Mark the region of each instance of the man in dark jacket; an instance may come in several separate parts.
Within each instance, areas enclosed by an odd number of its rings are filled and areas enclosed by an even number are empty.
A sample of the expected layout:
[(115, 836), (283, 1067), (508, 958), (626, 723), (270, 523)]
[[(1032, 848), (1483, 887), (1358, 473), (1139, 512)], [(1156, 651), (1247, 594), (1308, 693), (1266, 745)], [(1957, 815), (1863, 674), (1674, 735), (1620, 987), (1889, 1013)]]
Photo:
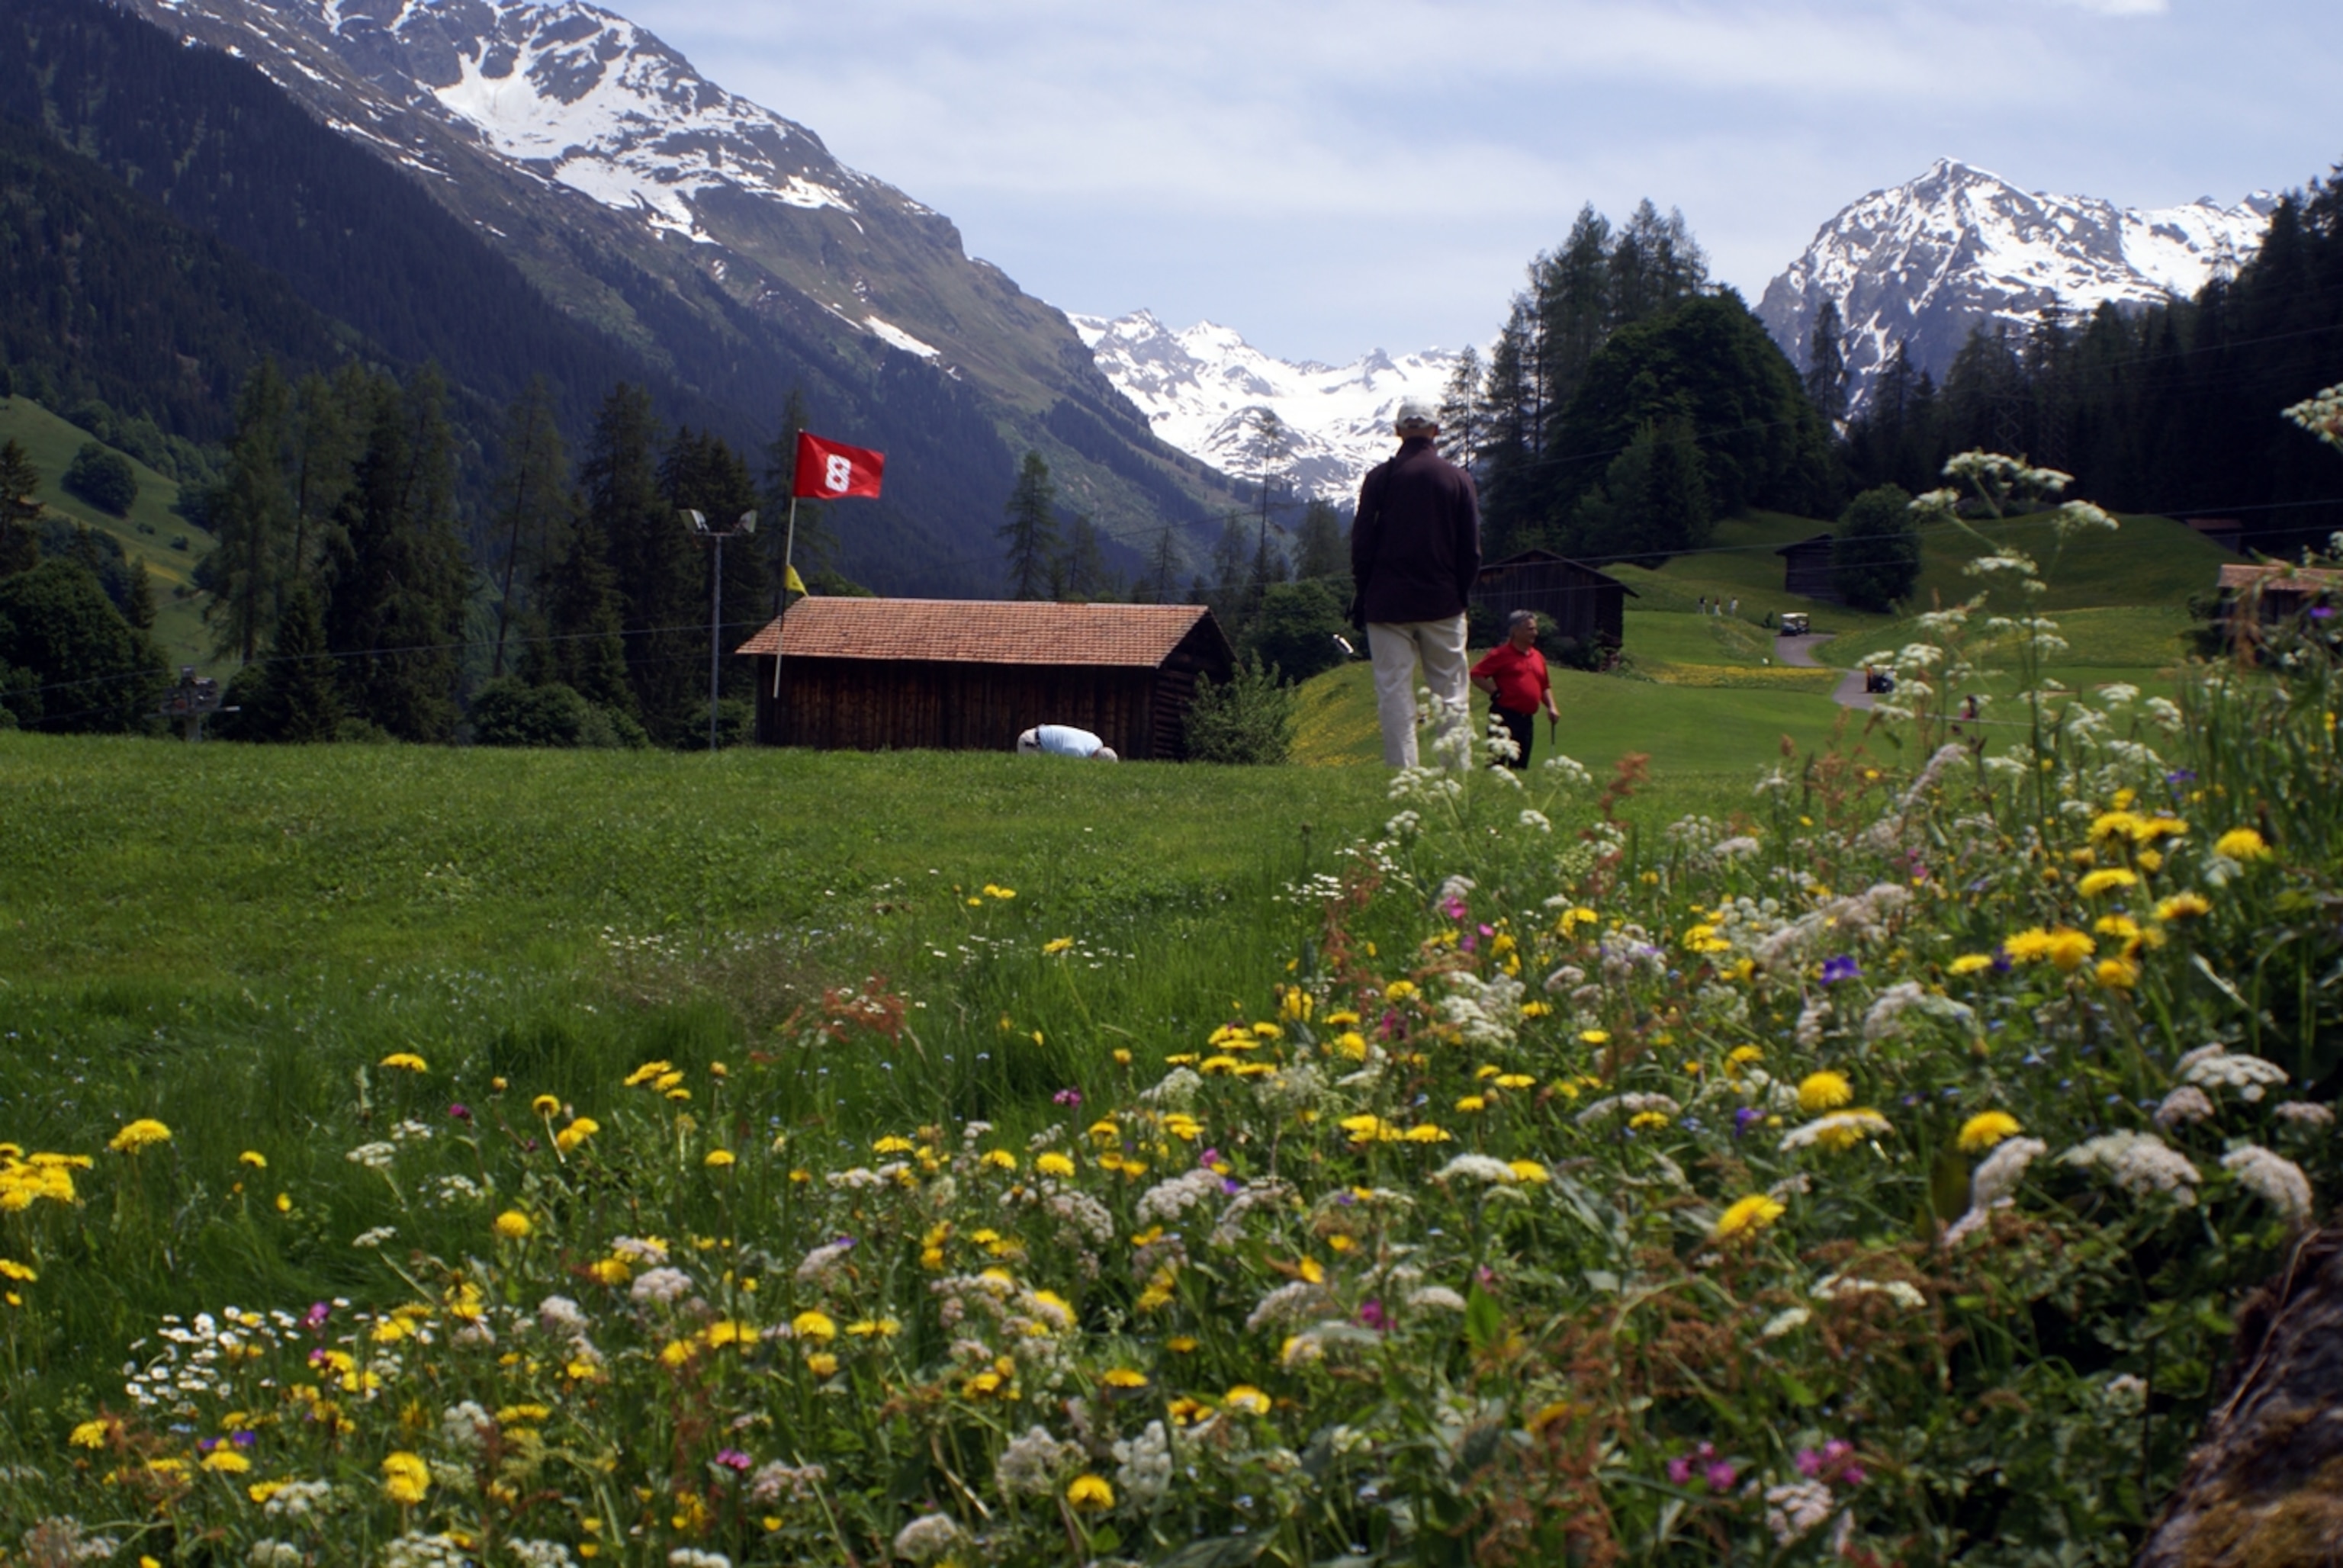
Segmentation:
[(1365, 626), (1373, 658), (1385, 760), (1393, 769), (1417, 765), (1414, 678), (1419, 661), (1435, 706), (1435, 719), (1442, 739), (1453, 745), (1467, 735), (1466, 606), (1480, 566), (1478, 498), (1470, 475), (1440, 457), (1434, 445), (1440, 427), (1428, 406), (1403, 402), (1394, 419), (1400, 451), (1365, 476), (1352, 533), (1354, 622)]

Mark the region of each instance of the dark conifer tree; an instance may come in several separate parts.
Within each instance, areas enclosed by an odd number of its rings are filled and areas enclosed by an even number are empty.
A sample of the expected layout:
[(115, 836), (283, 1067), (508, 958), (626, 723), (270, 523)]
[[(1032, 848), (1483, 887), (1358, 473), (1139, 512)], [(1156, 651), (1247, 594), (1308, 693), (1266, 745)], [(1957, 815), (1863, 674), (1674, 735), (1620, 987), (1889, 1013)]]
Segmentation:
[(1441, 429), (1439, 445), (1442, 455), (1469, 470), (1478, 467), (1483, 417), (1480, 400), (1484, 367), (1477, 347), (1468, 344), (1458, 355), (1437, 410)]
[(239, 398), (225, 477), (206, 499), (206, 518), (218, 541), (216, 559), (205, 573), (212, 598), (205, 612), (216, 628), (216, 651), (250, 664), (273, 628), (291, 540), (292, 507), (286, 487), (286, 460), (289, 437), (290, 392), (272, 358), (264, 360), (246, 376)]
[(313, 588), (298, 578), (288, 586), (257, 686), (246, 703), (241, 729), (257, 739), (294, 743), (323, 742), (335, 739), (344, 714), (336, 661), (327, 650), (327, 636)]
[[(747, 513), (759, 510), (759, 492), (746, 461), (717, 435), (684, 427), (676, 433), (660, 465), (660, 484), (673, 512), (700, 511), (711, 529), (732, 529)], [(722, 657), (719, 666), (719, 689), (728, 697), (751, 696), (755, 678), (748, 662), (729, 658), (731, 648), (747, 639), (769, 619), (771, 598), (765, 556), (753, 537), (729, 541), (723, 555), (724, 581), (720, 589)], [(694, 539), (691, 546), (711, 559), (699, 563), (700, 646), (706, 648), (709, 581), (715, 549)]]
[(1115, 598), (1115, 585), (1107, 566), (1100, 531), (1088, 512), (1076, 513), (1070, 521), (1057, 574), (1061, 581), (1061, 598), (1078, 602), (1090, 602)]
[(516, 618), (516, 583), (525, 588), (537, 574), (525, 568), (526, 559), (542, 555), (567, 508), (567, 454), (555, 418), (549, 392), (542, 377), (532, 377), (522, 394), (506, 411), (501, 468), (493, 488), (501, 548), (496, 628), (490, 678), (505, 673), (507, 636)]
[(338, 547), (327, 624), (328, 645), (339, 658), (339, 680), (347, 709), (397, 739), (433, 742), (448, 740), (455, 729), (469, 572), (454, 519), (454, 442), (442, 410), (444, 387), (436, 370), (426, 366), (402, 388), (386, 379), (376, 386), (366, 444), (353, 487), (337, 511)]
[(1021, 464), (1017, 482), (1005, 507), (1007, 520), (997, 533), (1004, 543), (1011, 598), (1037, 599), (1046, 596), (1059, 543), (1054, 485), (1047, 464), (1039, 452), (1029, 450)]
[(657, 467), (663, 433), (646, 390), (622, 382), (607, 397), (597, 417), (582, 469), (588, 525), (600, 540), (621, 597), (628, 676), (640, 721), (660, 745), (680, 745), (705, 732), (699, 683), (706, 638), (706, 569), (687, 530), (661, 492)]
[(1835, 426), (1845, 417), (1849, 377), (1844, 349), (1844, 327), (1835, 300), (1825, 297), (1815, 317), (1809, 336), (1805, 382), (1808, 398), (1822, 416)]
[(1295, 576), (1301, 580), (1330, 584), (1347, 598), (1350, 564), (1340, 516), (1332, 503), (1319, 498), (1307, 502), (1296, 535)]
[(584, 497), (573, 490), (547, 519), (548, 534), (534, 563), (537, 577), (531, 590), (531, 638), (520, 658), (520, 672), (532, 685), (567, 685), (592, 704), (634, 718), (637, 705), (627, 666), (623, 603), (600, 531), (589, 524)]

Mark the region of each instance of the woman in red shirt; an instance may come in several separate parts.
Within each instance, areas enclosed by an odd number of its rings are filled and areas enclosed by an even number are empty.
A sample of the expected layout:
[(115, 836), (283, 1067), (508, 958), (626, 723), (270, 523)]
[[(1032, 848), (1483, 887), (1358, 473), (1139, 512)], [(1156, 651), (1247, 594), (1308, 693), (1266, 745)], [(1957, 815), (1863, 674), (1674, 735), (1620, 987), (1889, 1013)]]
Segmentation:
[(1520, 769), (1528, 767), (1537, 712), (1542, 708), (1551, 719), (1559, 720), (1559, 711), (1553, 696), (1544, 657), (1534, 646), (1539, 626), (1534, 612), (1517, 608), (1507, 617), (1508, 640), (1476, 662), (1470, 673), (1473, 685), (1492, 696), (1493, 712), (1503, 720), (1519, 750), (1509, 765)]

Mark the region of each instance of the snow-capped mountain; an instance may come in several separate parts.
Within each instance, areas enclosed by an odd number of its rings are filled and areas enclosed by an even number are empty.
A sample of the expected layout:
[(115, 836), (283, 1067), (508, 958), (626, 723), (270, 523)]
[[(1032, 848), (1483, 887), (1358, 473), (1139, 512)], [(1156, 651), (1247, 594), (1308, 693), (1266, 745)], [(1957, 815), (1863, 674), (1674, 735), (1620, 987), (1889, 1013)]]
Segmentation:
[(2104, 304), (2142, 306), (2193, 293), (2216, 274), (2233, 269), (2257, 249), (2277, 197), (2262, 191), (2228, 208), (2208, 197), (2168, 209), (2122, 209), (2100, 199), (2023, 192), (1992, 173), (1941, 159), (1917, 179), (1861, 197), (1823, 226), (1804, 255), (1767, 286), (1757, 313), (1794, 361), (1805, 366), (1813, 321), (1825, 297), (1835, 301), (1846, 332), (1845, 346), (1856, 406), (1900, 338), (1914, 366), (1941, 376), (1977, 323), (1991, 318), (2030, 325), (2048, 305), (2081, 316)]
[[(1457, 356), (1435, 348), (1394, 357), (1379, 349), (1341, 367), (1279, 360), (1251, 346), (1235, 331), (1206, 321), (1175, 332), (1142, 310), (1114, 318), (1076, 315), (1070, 317), (1106, 377), (1147, 416), (1157, 437), (1232, 476), (1251, 479), (1261, 474), (1265, 457), (1280, 486), (1340, 504), (1354, 500), (1364, 471), (1393, 451), (1393, 419), (1399, 403), (1411, 397), (1437, 405)], [(1263, 410), (1275, 414), (1282, 436), (1280, 454), (1264, 451)]]
[[(1063, 315), (966, 251), (951, 220), (880, 179), (840, 165), (811, 129), (721, 88), (646, 28), (585, 0), (124, 0), (137, 14), (175, 34), (243, 56), (322, 121), (400, 167), (511, 258), (556, 303), (694, 385), (732, 371), (709, 363), (711, 337), (724, 360), (788, 364), (821, 416), (883, 377), (921, 386), (883, 397), (899, 413), (923, 407), (962, 444), (992, 428), (1010, 447), (1043, 447), (1068, 489), (1103, 521), (1151, 522), (1192, 511), (1210, 480), (1156, 443), (1093, 365)], [(976, 394), (983, 407), (953, 412), (971, 398), (928, 383), (938, 375)], [(1079, 450), (1051, 432), (1073, 423), (1087, 432)], [(671, 348), (687, 313), (695, 348)]]

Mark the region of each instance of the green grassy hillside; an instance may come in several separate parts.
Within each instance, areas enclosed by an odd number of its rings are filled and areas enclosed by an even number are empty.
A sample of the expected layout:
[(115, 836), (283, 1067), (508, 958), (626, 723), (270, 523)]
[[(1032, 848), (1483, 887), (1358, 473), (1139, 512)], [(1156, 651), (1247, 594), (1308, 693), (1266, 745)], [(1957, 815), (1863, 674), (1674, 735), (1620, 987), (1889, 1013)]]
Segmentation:
[(0, 440), (15, 439), (23, 447), (43, 476), (40, 498), (51, 511), (112, 535), (133, 561), (144, 561), (152, 578), (157, 612), (154, 636), (174, 668), (192, 663), (213, 674), (209, 636), (191, 584), (195, 566), (215, 544), (212, 536), (174, 513), (180, 489), (173, 480), (131, 458), (140, 490), (127, 518), (114, 518), (64, 490), (61, 478), (77, 449), (93, 437), (28, 397), (0, 398)]

